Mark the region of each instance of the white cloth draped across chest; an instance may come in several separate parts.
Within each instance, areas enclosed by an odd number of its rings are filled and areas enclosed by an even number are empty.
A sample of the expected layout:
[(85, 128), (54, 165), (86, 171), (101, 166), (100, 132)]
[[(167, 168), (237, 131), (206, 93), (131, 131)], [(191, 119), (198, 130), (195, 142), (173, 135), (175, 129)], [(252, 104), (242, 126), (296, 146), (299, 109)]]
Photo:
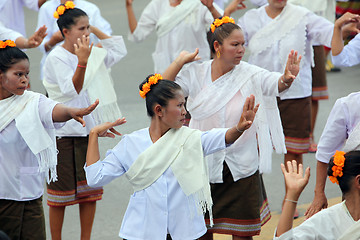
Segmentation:
[[(157, 40), (155, 50), (152, 56), (154, 63), (154, 71), (157, 73), (163, 73), (170, 64), (174, 61), (181, 51), (185, 50), (191, 52), (192, 52), (197, 48), (199, 48), (199, 55), (203, 61), (210, 59), (210, 52), (209, 45), (206, 38), (206, 33), (210, 28), (210, 26), (214, 19), (210, 11), (197, 0), (190, 0), (192, 5), (193, 3), (196, 7), (190, 12), (185, 13), (182, 15), (177, 15), (181, 20), (180, 22), (173, 18), (170, 22), (166, 22), (172, 15), (181, 4), (176, 7), (170, 6), (169, 0), (152, 0), (146, 7), (142, 13), (135, 30), (132, 34), (129, 34), (128, 39), (135, 42), (141, 42), (153, 32), (162, 22), (165, 24), (169, 24), (174, 27), (171, 30), (167, 29), (166, 34), (160, 34)], [(221, 15), (223, 11), (215, 5), (214, 5)], [(172, 24), (173, 21), (178, 22), (176, 25)], [(194, 2), (198, 1), (200, 4)]]
[[(283, 234), (279, 237), (274, 236), (273, 240), (337, 240), (351, 228), (349, 228), (356, 224), (355, 227), (359, 227), (359, 222), (355, 222), (349, 212), (344, 201), (344, 202), (340, 203), (328, 208), (321, 211), (317, 213), (297, 227), (294, 228)], [(345, 238), (349, 240), (354, 240), (359, 238)]]
[[(19, 201), (26, 201), (36, 199), (43, 195), (43, 186), (45, 177), (49, 177), (49, 170), (53, 170), (57, 163), (56, 158), (55, 134), (54, 129), (64, 125), (61, 123), (53, 123), (52, 116), (52, 112), (57, 102), (51, 100), (40, 94), (26, 91), (22, 96), (14, 96), (0, 101), (0, 199), (5, 199)], [(55, 179), (57, 175), (50, 175)]]
[[(97, 50), (107, 50), (106, 55), (99, 53), (102, 55), (99, 59), (95, 56), (90, 56), (85, 75), (85, 80), (83, 88), (78, 95), (73, 84), (72, 79), (77, 67), (78, 59), (76, 55), (69, 52), (61, 46), (57, 46), (49, 55), (46, 60), (44, 67), (44, 85), (49, 93), (49, 97), (62, 102), (68, 106), (81, 108), (89, 106), (97, 98), (104, 97), (100, 101), (99, 108), (102, 103), (116, 103), (116, 96), (113, 90), (113, 84), (109, 74), (108, 68), (122, 59), (127, 53), (124, 42), (121, 36), (115, 36), (101, 41), (103, 48)], [(56, 136), (86, 136), (95, 125), (95, 121), (93, 113), (83, 117), (86, 122), (86, 127), (82, 127), (79, 123), (72, 119), (67, 122), (64, 127), (56, 131)], [(102, 80), (107, 82), (107, 89), (112, 92), (106, 92), (104, 87), (98, 87)], [(91, 75), (91, 79), (88, 79), (87, 71), (96, 71)], [(95, 84), (94, 86), (86, 88), (88, 83)], [(117, 120), (120, 116), (111, 114), (107, 116), (113, 115)], [(101, 95), (97, 96), (97, 91), (102, 91)], [(105, 73), (99, 78), (96, 76)], [(89, 95), (92, 89), (94, 94)], [(98, 60), (103, 59), (102, 62)], [(94, 61), (90, 61), (92, 58)], [(93, 63), (95, 66), (91, 66)]]
[[(178, 182), (171, 167), (170, 167), (152, 184), (143, 190), (137, 191), (130, 197), (130, 201), (123, 219), (119, 235), (120, 237), (128, 239), (166, 239), (166, 236), (169, 232), (174, 240), (191, 240), (196, 239), (203, 235), (206, 231), (204, 219), (203, 215), (197, 215), (191, 216), (196, 206), (189, 206), (187, 197)], [(102, 186), (108, 183), (127, 172), (138, 158), (143, 153), (153, 144), (149, 132), (149, 128), (145, 128), (124, 136), (120, 142), (113, 149), (108, 152), (106, 157), (103, 161), (99, 161), (89, 166), (85, 166), (87, 181), (90, 186)], [(225, 134), (228, 129), (215, 129), (201, 134), (201, 143), (204, 156), (225, 148)]]
[(288, 3), (280, 14), (276, 18), (272, 19), (266, 13), (266, 5), (256, 9), (249, 10), (244, 16), (239, 19), (238, 24), (242, 29), (244, 34), (246, 45), (248, 45), (250, 50), (249, 63), (253, 64), (271, 71), (284, 72), (288, 55), (292, 49), (299, 52), (302, 56), (300, 71), (294, 82), (287, 92), (281, 95), (281, 100), (309, 97), (312, 93), (312, 85), (311, 66), (313, 62), (313, 55), (312, 44), (315, 43), (324, 45), (330, 47), (333, 30), (333, 24), (324, 18), (320, 17), (306, 9), (302, 7), (293, 5)]
[[(235, 180), (253, 175), (259, 168), (260, 163), (260, 172), (267, 172), (271, 171), (271, 156), (274, 146), (277, 153), (282, 153), (286, 151), (284, 141), (283, 131), (275, 97), (278, 95), (278, 81), (281, 75), (280, 73), (273, 73), (250, 64), (243, 61), (231, 71), (212, 82), (211, 77), (211, 67), (212, 61), (207, 61), (203, 63), (193, 63), (185, 65), (176, 78), (176, 82), (181, 86), (184, 92), (185, 96), (188, 96), (188, 108), (192, 118), (190, 122), (190, 127), (204, 131), (216, 127), (232, 127), (239, 122), (242, 111), (243, 105), (247, 97), (254, 93), (256, 102), (261, 104), (259, 110), (252, 126), (247, 130), (243, 134), (231, 147), (206, 157), (209, 161), (210, 175), (210, 182), (215, 183), (222, 183), (222, 176), (223, 162), (226, 161)], [(258, 143), (260, 148), (258, 153)]]

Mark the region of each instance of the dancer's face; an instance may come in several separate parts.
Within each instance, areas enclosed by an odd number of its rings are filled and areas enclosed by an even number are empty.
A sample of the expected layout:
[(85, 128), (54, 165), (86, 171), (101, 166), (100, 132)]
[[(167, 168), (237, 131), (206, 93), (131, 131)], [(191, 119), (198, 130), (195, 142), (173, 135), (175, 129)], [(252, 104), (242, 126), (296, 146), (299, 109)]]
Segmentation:
[(74, 25), (73, 25), (68, 29), (63, 29), (63, 32), (65, 36), (65, 41), (66, 41), (72, 44), (76, 44), (78, 39), (85, 35), (86, 37), (90, 35), (90, 27), (89, 20), (88, 16), (81, 16), (77, 18)]
[(223, 44), (221, 45), (220, 46), (220, 57), (222, 61), (224, 61), (229, 64), (234, 65), (238, 65), (244, 56), (245, 50), (244, 43), (245, 45), (244, 37), (242, 31), (238, 29), (234, 29), (228, 37), (223, 40)]
[(185, 107), (185, 98), (182, 90), (178, 90), (175, 95), (175, 98), (169, 100), (167, 106), (163, 107), (161, 107), (161, 120), (163, 124), (169, 128), (181, 128), (183, 125), (185, 121), (186, 110)]
[(30, 65), (28, 59), (24, 59), (12, 65), (6, 72), (1, 72), (0, 70), (0, 89), (1, 93), (0, 94), (1, 98), (0, 99), (4, 99), (13, 95), (22, 95), (27, 87), (29, 82), (29, 69)]
[(270, 6), (277, 9), (282, 9), (286, 6), (287, 0), (268, 0), (269, 4), (269, 6)]

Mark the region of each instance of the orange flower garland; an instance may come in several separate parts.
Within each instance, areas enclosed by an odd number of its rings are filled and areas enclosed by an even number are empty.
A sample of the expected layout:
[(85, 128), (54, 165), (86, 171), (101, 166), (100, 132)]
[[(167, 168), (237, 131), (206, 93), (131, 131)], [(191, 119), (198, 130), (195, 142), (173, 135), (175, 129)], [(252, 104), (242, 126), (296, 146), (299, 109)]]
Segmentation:
[(345, 159), (344, 154), (345, 156), (345, 152), (343, 151), (336, 151), (336, 152), (333, 157), (333, 161), (334, 165), (332, 168), (332, 172), (333, 170), (332, 176), (329, 176), (329, 178), (331, 182), (339, 184), (338, 179), (336, 178), (344, 176), (343, 175), (343, 170)]
[(161, 75), (162, 74), (156, 74), (152, 76), (151, 76), (145, 84), (143, 84), (142, 88), (143, 89), (139, 91), (139, 93), (142, 98), (146, 98), (146, 94), (151, 90), (151, 85), (154, 85), (158, 83), (158, 79), (159, 80), (163, 79)]
[(14, 41), (10, 40), (5, 40), (7, 41), (0, 41), (0, 48), (2, 49), (8, 47), (6, 46), (12, 47), (16, 47), (16, 45)]
[(235, 22), (233, 18), (226, 16), (225, 16), (220, 19), (215, 19), (215, 20), (211, 25), (211, 32), (214, 33), (215, 29), (226, 23), (234, 23), (235, 25)]
[(64, 3), (66, 4), (62, 4), (57, 7), (56, 11), (55, 11), (53, 16), (57, 19), (62, 15), (64, 14), (67, 9), (73, 9), (75, 8), (75, 4), (71, 1), (67, 1), (67, 2)]

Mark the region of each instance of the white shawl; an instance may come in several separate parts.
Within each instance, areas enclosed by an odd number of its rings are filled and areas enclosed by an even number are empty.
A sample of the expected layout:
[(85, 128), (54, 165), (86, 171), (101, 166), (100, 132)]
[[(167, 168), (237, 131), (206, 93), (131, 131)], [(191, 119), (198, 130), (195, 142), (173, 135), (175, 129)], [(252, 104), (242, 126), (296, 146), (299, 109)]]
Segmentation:
[(201, 141), (201, 131), (184, 127), (177, 129), (171, 129), (166, 133), (150, 147), (143, 152), (131, 166), (125, 175), (128, 178), (135, 192), (145, 189), (153, 183), (170, 167), (185, 194), (188, 198), (190, 204), (195, 203), (198, 214), (205, 213), (208, 209), (210, 217), (210, 224), (213, 225), (212, 214), (212, 203), (208, 173), (208, 167), (204, 157)]
[(210, 85), (203, 89), (194, 99), (188, 98), (187, 106), (193, 119), (198, 120), (202, 120), (207, 118), (214, 114), (224, 107), (232, 99), (236, 93), (240, 90), (243, 96), (247, 97), (254, 93), (256, 102), (261, 104), (253, 124), (255, 125), (259, 144), (260, 160), (260, 164), (259, 168), (261, 173), (267, 173), (271, 172), (271, 155), (274, 147), (277, 153), (286, 153), (285, 141), (279, 113), (275, 97), (267, 97), (262, 95), (261, 81), (257, 80), (259, 75), (263, 69), (242, 61), (241, 63), (230, 71), (219, 78)]
[(350, 134), (343, 148), (343, 151), (346, 152), (357, 150), (360, 150), (359, 148), (360, 142), (360, 121), (354, 128)]
[[(84, 82), (83, 87), (81, 91), (85, 91), (87, 90), (89, 98), (89, 102), (92, 103), (97, 99), (99, 99), (99, 104), (95, 110), (91, 113), (94, 117), (97, 124), (105, 122), (112, 122), (119, 118), (121, 114), (120, 110), (117, 104), (117, 97), (114, 88), (112, 79), (109, 71), (106, 67), (104, 61), (107, 54), (107, 50), (103, 48), (93, 47), (91, 53), (89, 57), (85, 74)], [(66, 102), (72, 99), (71, 97), (62, 94), (59, 85), (50, 83), (45, 79), (43, 82), (46, 89), (48, 93), (50, 98), (59, 102)]]
[[(16, 126), (19, 132), (32, 152), (37, 157), (40, 172), (47, 172), (47, 182), (56, 181), (57, 179), (56, 167), (57, 163), (57, 154), (55, 136), (55, 129), (45, 129), (40, 119), (38, 106), (39, 102), (40, 94), (29, 91), (25, 91), (23, 95), (15, 95), (0, 101), (0, 132), (7, 127), (9, 123), (15, 120)], [(50, 169), (50, 177), (48, 173)]]
[[(279, 60), (275, 60), (281, 63), (283, 71), (285, 68), (288, 56), (292, 49), (297, 51), (301, 56), (305, 57), (306, 42), (307, 38), (306, 34), (306, 16), (310, 11), (302, 7), (287, 3), (287, 4), (279, 15), (268, 24), (257, 31), (249, 41), (249, 49), (251, 53), (251, 57), (255, 59), (256, 57), (256, 65), (257, 65), (269, 70), (273, 69), (273, 63), (267, 58), (257, 57), (270, 48), (274, 48), (277, 42), (279, 47)], [(300, 68), (306, 62), (302, 60)], [(251, 11), (247, 14), (258, 14)], [(257, 15), (253, 15), (253, 19), (257, 19)], [(298, 74), (297, 81), (301, 81)], [(310, 59), (313, 59), (312, 55)]]
[(182, 21), (190, 14), (192, 13), (194, 9), (198, 8), (201, 4), (200, 0), (182, 0), (182, 2), (171, 11), (167, 13), (159, 19), (156, 25), (156, 30), (158, 37), (162, 37), (163, 36), (169, 32)]

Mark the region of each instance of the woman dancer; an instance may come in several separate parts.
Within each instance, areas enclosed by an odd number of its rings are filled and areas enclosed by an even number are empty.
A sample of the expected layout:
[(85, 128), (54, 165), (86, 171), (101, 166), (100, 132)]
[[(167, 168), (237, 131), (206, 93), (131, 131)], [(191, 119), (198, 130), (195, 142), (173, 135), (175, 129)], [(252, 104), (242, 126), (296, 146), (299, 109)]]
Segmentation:
[(163, 80), (159, 73), (148, 77), (140, 86), (140, 95), (146, 99), (147, 112), (151, 119), (150, 127), (139, 130), (124, 136), (117, 146), (111, 150), (104, 160), (99, 161), (98, 136), (105, 136), (114, 137), (113, 133), (118, 134), (112, 127), (124, 123), (126, 119), (120, 119), (113, 123), (107, 123), (91, 129), (85, 170), (88, 183), (95, 186), (103, 186), (117, 177), (124, 175), (128, 178), (133, 187), (135, 192), (131, 197), (120, 231), (119, 236), (126, 239), (166, 239), (168, 234), (173, 239), (197, 239), (206, 232), (206, 228), (203, 216), (203, 210), (207, 209), (211, 211), (212, 202), (208, 180), (207, 165), (204, 156), (225, 148), (231, 144), (250, 127), (255, 116), (258, 106), (254, 106), (255, 99), (253, 95), (246, 99), (241, 117), (231, 128), (214, 129), (210, 131), (203, 132), (182, 126), (185, 118), (186, 111), (184, 105), (185, 101), (184, 94), (179, 85), (171, 81)]
[[(81, 229), (81, 239), (90, 239), (92, 227), (96, 206), (96, 201), (102, 199), (103, 188), (90, 188), (87, 184), (83, 167), (85, 163), (88, 135), (95, 122), (114, 121), (121, 114), (117, 104), (117, 100), (108, 68), (120, 60), (127, 52), (122, 37), (118, 36), (111, 37), (105, 34), (97, 28), (89, 25), (89, 20), (87, 14), (74, 6), (73, 2), (67, 1), (64, 5), (60, 5), (54, 14), (58, 18), (57, 22), (64, 39), (64, 43), (54, 48), (46, 59), (44, 67), (44, 85), (51, 99), (63, 102), (67, 105), (80, 107), (95, 99), (99, 98), (100, 102), (97, 111), (86, 117), (88, 124), (86, 128), (79, 128), (75, 123), (70, 121), (61, 129), (56, 131), (59, 163), (58, 167), (59, 175), (59, 181), (48, 185), (48, 199), (51, 235), (53, 239), (60, 239), (64, 216), (65, 207), (74, 204), (79, 204)], [(101, 41), (103, 48), (93, 47), (89, 43), (89, 36), (90, 32), (94, 33)]]
[(26, 54), (16, 47), (14, 42), (9, 40), (0, 42), (0, 186), (0, 232), (4, 231), (12, 239), (34, 239), (45, 240), (45, 222), (42, 204), (43, 186), (45, 176), (49, 182), (57, 180), (56, 163), (55, 129), (64, 125), (56, 122), (63, 122), (72, 118), (82, 124), (76, 124), (86, 126), (82, 116), (89, 114), (97, 106), (97, 102), (86, 108), (80, 109), (65, 106), (47, 98), (41, 94), (25, 90), (29, 81), (29, 60)]
[(279, 113), (277, 108), (276, 95), (290, 87), (298, 72), (301, 57), (297, 58), (297, 53), (292, 51), (289, 55), (284, 74), (270, 72), (242, 61), (245, 50), (244, 45), (244, 37), (240, 27), (235, 24), (233, 19), (225, 17), (215, 20), (211, 27), (212, 35), (211, 48), (216, 56), (213, 60), (200, 63), (183, 64), (196, 59), (197, 50), (191, 54), (182, 53), (170, 66), (163, 75), (168, 79), (175, 80), (181, 86), (188, 99), (188, 108), (191, 115), (190, 127), (202, 130), (208, 130), (215, 127), (227, 127), (232, 125), (241, 114), (241, 109), (237, 109), (236, 104), (245, 102), (245, 97), (253, 93), (260, 104), (259, 110), (253, 126), (245, 133), (229, 148), (209, 156), (210, 178), (212, 185), (212, 194), (214, 201), (214, 227), (209, 226), (207, 239), (212, 239), (211, 233), (221, 233), (233, 235), (233, 239), (249, 239), (260, 233), (261, 225), (265, 224), (270, 218), (270, 212), (262, 179), (260, 173), (271, 171), (271, 156), (274, 146), (277, 153), (283, 153), (285, 149), (284, 140)]

